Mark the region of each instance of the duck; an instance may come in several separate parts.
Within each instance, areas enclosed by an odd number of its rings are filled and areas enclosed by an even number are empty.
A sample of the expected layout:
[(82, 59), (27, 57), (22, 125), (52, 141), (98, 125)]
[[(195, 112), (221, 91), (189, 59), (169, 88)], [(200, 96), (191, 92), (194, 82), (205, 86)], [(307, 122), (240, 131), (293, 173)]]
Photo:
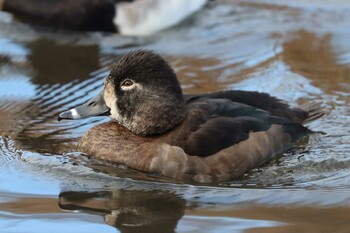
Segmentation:
[(199, 10), (206, 4), (207, 0), (193, 0), (189, 1), (185, 0), (87, 0), (78, 0), (74, 1), (66, 0), (0, 0), (0, 10), (9, 12), (26, 22), (31, 22), (35, 24), (47, 26), (59, 29), (83, 31), (117, 32), (126, 36), (148, 36), (177, 24)]
[(99, 94), (82, 105), (59, 114), (58, 120), (69, 119), (77, 119), (95, 116), (109, 116), (111, 121), (99, 124), (87, 131), (78, 142), (77, 150), (91, 157), (117, 164), (121, 164), (138, 171), (166, 177), (177, 180), (188, 180), (196, 182), (215, 182), (235, 179), (240, 177), (252, 169), (256, 168), (280, 155), (291, 147), (297, 140), (313, 132), (302, 124), (316, 119), (324, 114), (318, 106), (311, 104), (305, 108), (293, 108), (282, 101), (266, 93), (250, 91), (232, 90), (201, 94), (183, 94), (180, 83), (172, 67), (158, 54), (149, 50), (135, 50), (124, 55), (112, 68), (104, 83), (103, 89)]

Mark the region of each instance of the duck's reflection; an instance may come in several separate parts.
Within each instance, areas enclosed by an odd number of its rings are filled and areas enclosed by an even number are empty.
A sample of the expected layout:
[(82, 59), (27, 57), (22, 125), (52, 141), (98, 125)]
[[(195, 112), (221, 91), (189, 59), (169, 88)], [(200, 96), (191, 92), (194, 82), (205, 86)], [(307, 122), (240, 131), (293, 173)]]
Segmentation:
[(106, 191), (100, 192), (62, 192), (59, 196), (59, 207), (65, 210), (77, 211), (103, 216), (106, 223), (115, 227), (122, 232), (141, 232), (145, 233), (150, 232), (175, 232), (176, 225), (184, 214), (186, 201), (174, 194), (162, 191), (123, 190), (118, 190), (111, 192)]
[(46, 84), (53, 85), (58, 83), (62, 84), (68, 83), (77, 78), (81, 82), (90, 78), (90, 74), (100, 68), (99, 55), (99, 47), (96, 45), (82, 45), (63, 43), (58, 43), (54, 41), (46, 39), (40, 39), (27, 44), (31, 52), (29, 58), (30, 63), (35, 72), (32, 82), (41, 86)]

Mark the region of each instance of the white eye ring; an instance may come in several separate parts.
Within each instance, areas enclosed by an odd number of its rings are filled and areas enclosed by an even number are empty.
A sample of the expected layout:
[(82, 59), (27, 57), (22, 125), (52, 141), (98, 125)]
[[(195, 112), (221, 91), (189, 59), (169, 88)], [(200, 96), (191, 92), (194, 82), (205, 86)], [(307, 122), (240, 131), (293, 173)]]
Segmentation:
[(131, 87), (134, 83), (132, 80), (128, 79), (126, 80), (124, 80), (121, 85), (123, 87)]
[(132, 80), (128, 79), (126, 80), (124, 80), (121, 85), (121, 89), (124, 90), (129, 90), (134, 88), (135, 86), (134, 87), (134, 82)]
[(136, 88), (141, 88), (141, 85), (129, 79), (125, 80), (124, 80), (121, 85), (121, 90), (126, 91), (126, 90), (130, 90)]

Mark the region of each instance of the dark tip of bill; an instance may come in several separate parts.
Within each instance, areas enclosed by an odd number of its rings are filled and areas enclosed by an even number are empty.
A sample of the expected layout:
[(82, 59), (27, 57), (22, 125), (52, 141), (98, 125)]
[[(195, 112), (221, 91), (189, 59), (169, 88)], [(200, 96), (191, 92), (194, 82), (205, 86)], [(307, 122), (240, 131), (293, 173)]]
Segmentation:
[(64, 119), (72, 119), (70, 117), (71, 115), (69, 111), (64, 111), (66, 112), (63, 112), (59, 114), (57, 119), (59, 120), (57, 121), (60, 121)]

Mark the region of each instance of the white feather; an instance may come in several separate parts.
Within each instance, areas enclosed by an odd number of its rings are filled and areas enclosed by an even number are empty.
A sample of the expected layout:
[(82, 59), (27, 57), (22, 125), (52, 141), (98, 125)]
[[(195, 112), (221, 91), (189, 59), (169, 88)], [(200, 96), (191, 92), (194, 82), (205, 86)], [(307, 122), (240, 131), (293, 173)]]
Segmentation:
[(155, 32), (165, 29), (178, 23), (190, 15), (203, 7), (207, 0), (137, 0), (130, 3), (120, 3), (116, 5), (116, 17), (114, 18), (114, 22), (117, 26), (120, 34), (124, 35), (141, 36), (149, 35)]

